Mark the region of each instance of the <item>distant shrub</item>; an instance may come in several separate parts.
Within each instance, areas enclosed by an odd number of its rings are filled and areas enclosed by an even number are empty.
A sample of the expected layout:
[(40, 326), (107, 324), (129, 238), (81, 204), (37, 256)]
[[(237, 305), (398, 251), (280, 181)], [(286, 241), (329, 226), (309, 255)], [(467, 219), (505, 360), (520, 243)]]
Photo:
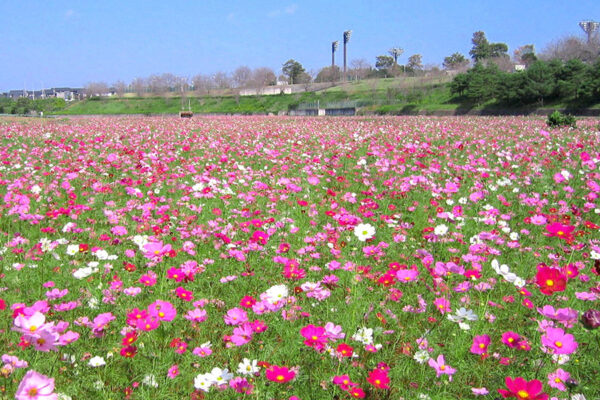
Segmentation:
[(546, 122), (548, 126), (552, 127), (556, 127), (567, 126), (575, 128), (576, 126), (576, 121), (574, 115), (564, 114), (557, 110), (549, 115)]

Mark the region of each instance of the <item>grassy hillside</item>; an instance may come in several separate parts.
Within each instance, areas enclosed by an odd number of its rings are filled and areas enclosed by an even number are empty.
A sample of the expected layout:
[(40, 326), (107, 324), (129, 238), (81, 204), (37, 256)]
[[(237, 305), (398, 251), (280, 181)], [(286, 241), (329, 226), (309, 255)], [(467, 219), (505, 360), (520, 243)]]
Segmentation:
[(237, 95), (221, 96), (199, 96), (192, 94), (183, 101), (178, 97), (134, 97), (112, 98), (94, 98), (72, 103), (58, 113), (73, 115), (98, 114), (176, 114), (182, 109), (182, 102), (186, 110), (189, 104), (194, 113), (231, 113), (240, 114), (263, 113), (276, 113), (296, 108), (304, 103), (318, 103), (322, 105), (344, 101), (352, 101), (366, 111), (378, 112), (399, 111), (407, 107), (450, 109), (457, 106), (450, 103), (450, 94), (446, 84), (449, 79), (404, 77), (398, 78), (378, 79), (347, 83), (319, 91), (265, 96), (241, 96)]
[[(191, 94), (183, 100), (179, 97), (150, 97), (94, 98), (72, 103), (65, 108), (53, 113), (62, 115), (137, 114), (177, 114), (182, 108), (182, 103), (185, 109), (190, 105), (192, 111), (196, 114), (224, 113), (229, 114), (261, 114), (285, 112), (317, 103), (322, 107), (342, 102), (351, 102), (358, 107), (358, 113), (393, 114), (410, 114), (420, 112), (430, 113), (441, 112), (463, 113), (477, 111), (501, 114), (508, 113), (529, 113), (536, 110), (538, 106), (530, 106), (512, 109), (498, 104), (495, 100), (476, 105), (452, 95), (448, 87), (449, 77), (403, 77), (397, 78), (376, 79), (345, 83), (319, 91), (263, 96), (215, 95), (201, 95)], [(557, 101), (543, 105), (548, 109), (570, 109), (569, 104)], [(587, 108), (600, 108), (598, 103)]]

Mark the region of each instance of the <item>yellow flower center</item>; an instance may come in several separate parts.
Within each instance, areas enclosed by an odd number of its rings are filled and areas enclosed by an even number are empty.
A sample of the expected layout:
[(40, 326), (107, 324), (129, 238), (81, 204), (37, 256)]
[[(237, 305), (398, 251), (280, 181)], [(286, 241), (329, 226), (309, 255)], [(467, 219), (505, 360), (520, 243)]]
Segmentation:
[(517, 393), (518, 398), (521, 399), (528, 399), (530, 397), (528, 392), (524, 390), (519, 390)]
[(32, 332), (33, 332), (37, 330), (37, 326), (33, 325), (32, 326), (31, 325), (29, 329), (31, 333)]
[(282, 375), (278, 375), (276, 378), (277, 381), (282, 381), (286, 378)]
[(553, 280), (548, 279), (547, 281), (546, 279), (546, 285), (549, 286), (553, 286), (554, 284)]
[(555, 343), (556, 347), (561, 348), (563, 345), (563, 343), (559, 341), (556, 341)]
[(161, 318), (165, 316), (166, 315), (162, 312), (159, 312), (158, 314), (160, 318), (161, 316)]
[(511, 343), (515, 342), (514, 341), (514, 338), (510, 337), (509, 339), (508, 337), (508, 342)]
[(29, 389), (27, 393), (29, 397), (36, 397), (38, 393), (38, 389), (35, 387), (33, 387)]
[(444, 371), (446, 368), (446, 366), (445, 365), (441, 365), (440, 368), (440, 370)]
[(484, 343), (480, 343), (479, 346), (480, 349), (484, 349), (486, 347)]
[(561, 383), (563, 381), (561, 379), (557, 377), (554, 381), (557, 383)]

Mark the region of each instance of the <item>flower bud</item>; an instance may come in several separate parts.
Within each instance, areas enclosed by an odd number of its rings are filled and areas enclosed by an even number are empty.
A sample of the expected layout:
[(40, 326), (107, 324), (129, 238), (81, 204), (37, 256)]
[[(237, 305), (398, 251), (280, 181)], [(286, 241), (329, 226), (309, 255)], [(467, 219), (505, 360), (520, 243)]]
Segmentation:
[(593, 309), (589, 309), (582, 315), (581, 320), (582, 324), (588, 329), (595, 329), (599, 327), (600, 327), (600, 311)]

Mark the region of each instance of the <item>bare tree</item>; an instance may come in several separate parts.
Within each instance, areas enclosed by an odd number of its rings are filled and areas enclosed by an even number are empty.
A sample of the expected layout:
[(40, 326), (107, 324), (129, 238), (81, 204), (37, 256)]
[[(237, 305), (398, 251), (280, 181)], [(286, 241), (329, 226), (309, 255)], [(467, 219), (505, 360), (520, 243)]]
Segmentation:
[(227, 74), (227, 73), (220, 71), (213, 75), (213, 81), (217, 89), (226, 89), (231, 87), (231, 80)]
[(234, 83), (235, 87), (241, 88), (247, 86), (251, 78), (252, 73), (251, 69), (246, 66), (240, 66), (233, 72), (232, 79)]
[(199, 74), (192, 78), (192, 83), (194, 90), (200, 94), (210, 94), (210, 91), (215, 87), (213, 81), (210, 76)]
[(116, 93), (119, 97), (123, 97), (123, 96), (127, 90), (127, 84), (124, 82), (120, 80), (119, 80), (113, 84), (114, 90), (115, 88)]
[(144, 78), (140, 78), (138, 77), (133, 80), (130, 85), (132, 89), (136, 94), (137, 96), (141, 96), (146, 92), (147, 88), (147, 84), (145, 79)]
[(251, 77), (252, 84), (260, 88), (267, 86), (275, 85), (277, 81), (277, 77), (272, 69), (267, 67), (260, 67), (253, 70)]
[(372, 68), (366, 59), (362, 58), (360, 59), (354, 59), (350, 62), (351, 70), (352, 75), (357, 79), (364, 79)]
[(108, 86), (106, 83), (102, 82), (90, 82), (84, 86), (84, 92), (87, 97), (98, 96), (102, 96), (108, 93)]
[(600, 53), (600, 40), (596, 39), (592, 39), (589, 43), (587, 41), (575, 36), (568, 36), (552, 42), (539, 54), (539, 57), (544, 60), (558, 59), (564, 61), (568, 61), (574, 59), (579, 59), (585, 62), (592, 62), (597, 59)]

